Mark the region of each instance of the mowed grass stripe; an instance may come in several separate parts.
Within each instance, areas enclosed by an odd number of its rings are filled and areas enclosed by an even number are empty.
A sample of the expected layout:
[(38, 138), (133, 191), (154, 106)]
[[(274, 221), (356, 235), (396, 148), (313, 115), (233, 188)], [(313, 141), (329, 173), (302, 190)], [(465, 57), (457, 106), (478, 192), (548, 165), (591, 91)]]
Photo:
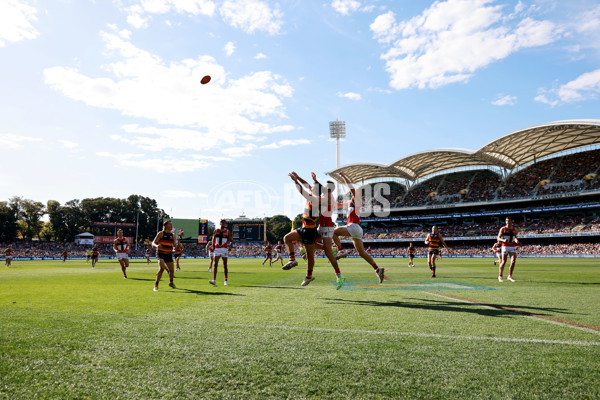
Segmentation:
[(211, 325), (218, 325), (226, 327), (281, 330), (315, 332), (341, 333), (363, 335), (375, 335), (404, 336), (422, 338), (436, 338), (441, 339), (464, 340), (490, 341), (501, 342), (533, 343), (582, 346), (600, 346), (600, 342), (554, 340), (519, 338), (495, 337), (467, 336), (455, 335), (433, 334), (414, 332), (380, 331), (368, 330), (307, 327), (271, 325), (235, 324), (224, 324), (214, 323)]
[(461, 302), (500, 310), (532, 318), (559, 325), (582, 330), (594, 334), (600, 334), (600, 327), (575, 321), (571, 321), (545, 315), (517, 309), (496, 304), (489, 303), (454, 295), (442, 293), (434, 291), (425, 291), (425, 293), (444, 298), (453, 300), (457, 300)]

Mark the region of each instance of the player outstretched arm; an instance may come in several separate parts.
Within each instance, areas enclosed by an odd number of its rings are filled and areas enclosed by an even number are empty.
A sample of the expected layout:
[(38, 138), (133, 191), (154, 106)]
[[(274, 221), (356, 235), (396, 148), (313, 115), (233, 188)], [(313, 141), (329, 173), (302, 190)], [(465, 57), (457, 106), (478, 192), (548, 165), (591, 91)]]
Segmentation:
[(340, 175), (343, 179), (345, 183), (348, 187), (351, 193), (352, 199), (355, 203), (356, 201), (356, 191), (352, 183), (346, 176), (343, 172), (338, 173), (340, 174)]
[(314, 203), (314, 204), (318, 204), (319, 198), (314, 195), (310, 192), (307, 192), (303, 187), (304, 184), (308, 185), (309, 190), (313, 190), (312, 189), (308, 183), (301, 178), (299, 177), (297, 173), (292, 171), (289, 175), (296, 185), (297, 190), (301, 193), (300, 194), (308, 200)]

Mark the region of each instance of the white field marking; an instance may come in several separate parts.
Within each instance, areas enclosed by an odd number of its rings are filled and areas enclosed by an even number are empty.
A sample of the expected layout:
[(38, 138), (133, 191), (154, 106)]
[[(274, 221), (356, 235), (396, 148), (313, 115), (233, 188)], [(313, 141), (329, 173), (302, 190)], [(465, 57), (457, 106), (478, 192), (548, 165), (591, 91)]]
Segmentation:
[(589, 333), (600, 335), (600, 332), (595, 330), (579, 326), (569, 324), (544, 318), (539, 317), (532, 315), (528, 315), (513, 311), (500, 308), (494, 307), (484, 304), (461, 299), (457, 299), (453, 297), (445, 296), (441, 294), (429, 292), (422, 292), (430, 295), (440, 297), (458, 302), (475, 305), (483, 308), (487, 308), (507, 313), (521, 316), (533, 319), (537, 321), (541, 321), (561, 326), (580, 330)]
[(424, 338), (435, 338), (444, 339), (467, 340), (490, 341), (499, 342), (511, 342), (541, 344), (555, 344), (581, 346), (600, 346), (600, 342), (576, 341), (554, 340), (536, 339), (516, 338), (494, 337), (469, 336), (451, 335), (433, 334), (410, 332), (382, 331), (347, 329), (319, 328), (269, 325), (237, 324), (226, 324), (220, 324), (221, 325), (232, 327), (264, 329), (284, 330), (339, 333), (385, 335), (396, 336), (406, 336)]

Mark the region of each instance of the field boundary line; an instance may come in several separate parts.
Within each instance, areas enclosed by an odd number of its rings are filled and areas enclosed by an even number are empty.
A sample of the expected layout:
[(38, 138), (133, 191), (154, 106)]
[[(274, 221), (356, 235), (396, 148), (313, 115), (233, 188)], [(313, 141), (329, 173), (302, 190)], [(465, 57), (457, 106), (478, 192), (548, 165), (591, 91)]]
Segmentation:
[(600, 334), (600, 327), (594, 325), (573, 321), (563, 319), (540, 314), (514, 308), (467, 298), (463, 297), (435, 291), (425, 291), (425, 293), (448, 299), (457, 300), (461, 302), (480, 306), (499, 310), (520, 315), (542, 321), (581, 330), (589, 333)]
[(347, 329), (307, 327), (268, 325), (240, 324), (230, 324), (224, 323), (219, 325), (234, 327), (239, 327), (263, 329), (283, 330), (313, 332), (322, 332), (341, 333), (364, 334), (402, 336), (425, 338), (450, 339), (457, 340), (474, 340), (483, 341), (506, 342), (528, 343), (537, 344), (552, 344), (582, 346), (600, 346), (600, 342), (577, 341), (539, 339), (515, 338), (476, 336), (448, 335), (440, 334), (434, 334), (411, 332), (382, 331), (351, 329)]

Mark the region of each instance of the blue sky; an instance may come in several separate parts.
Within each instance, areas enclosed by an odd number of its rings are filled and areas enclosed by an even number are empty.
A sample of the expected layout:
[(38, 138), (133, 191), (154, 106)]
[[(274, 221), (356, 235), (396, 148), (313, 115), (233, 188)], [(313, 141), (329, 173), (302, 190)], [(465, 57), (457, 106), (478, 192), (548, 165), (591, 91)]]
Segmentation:
[[(371, 1), (151, 0), (3, 0), (0, 4), (0, 143), (4, 160), (0, 175), (0, 200), (17, 195), (41, 201), (107, 196), (118, 197), (139, 194), (157, 199), (159, 206), (178, 218), (262, 217), (282, 213), (292, 217), (301, 211), (302, 201), (287, 175), (292, 169), (308, 179), (312, 170), (322, 177), (336, 167), (335, 143), (329, 139), (328, 121), (346, 120), (347, 137), (341, 144), (341, 165), (364, 162), (389, 163), (416, 152), (438, 148), (478, 148), (500, 136), (533, 125), (567, 119), (599, 119), (600, 106), (600, 3), (591, 0), (557, 1), (502, 1), (480, 0), (417, 1)], [(208, 73), (213, 79), (205, 86), (198, 81)]]

